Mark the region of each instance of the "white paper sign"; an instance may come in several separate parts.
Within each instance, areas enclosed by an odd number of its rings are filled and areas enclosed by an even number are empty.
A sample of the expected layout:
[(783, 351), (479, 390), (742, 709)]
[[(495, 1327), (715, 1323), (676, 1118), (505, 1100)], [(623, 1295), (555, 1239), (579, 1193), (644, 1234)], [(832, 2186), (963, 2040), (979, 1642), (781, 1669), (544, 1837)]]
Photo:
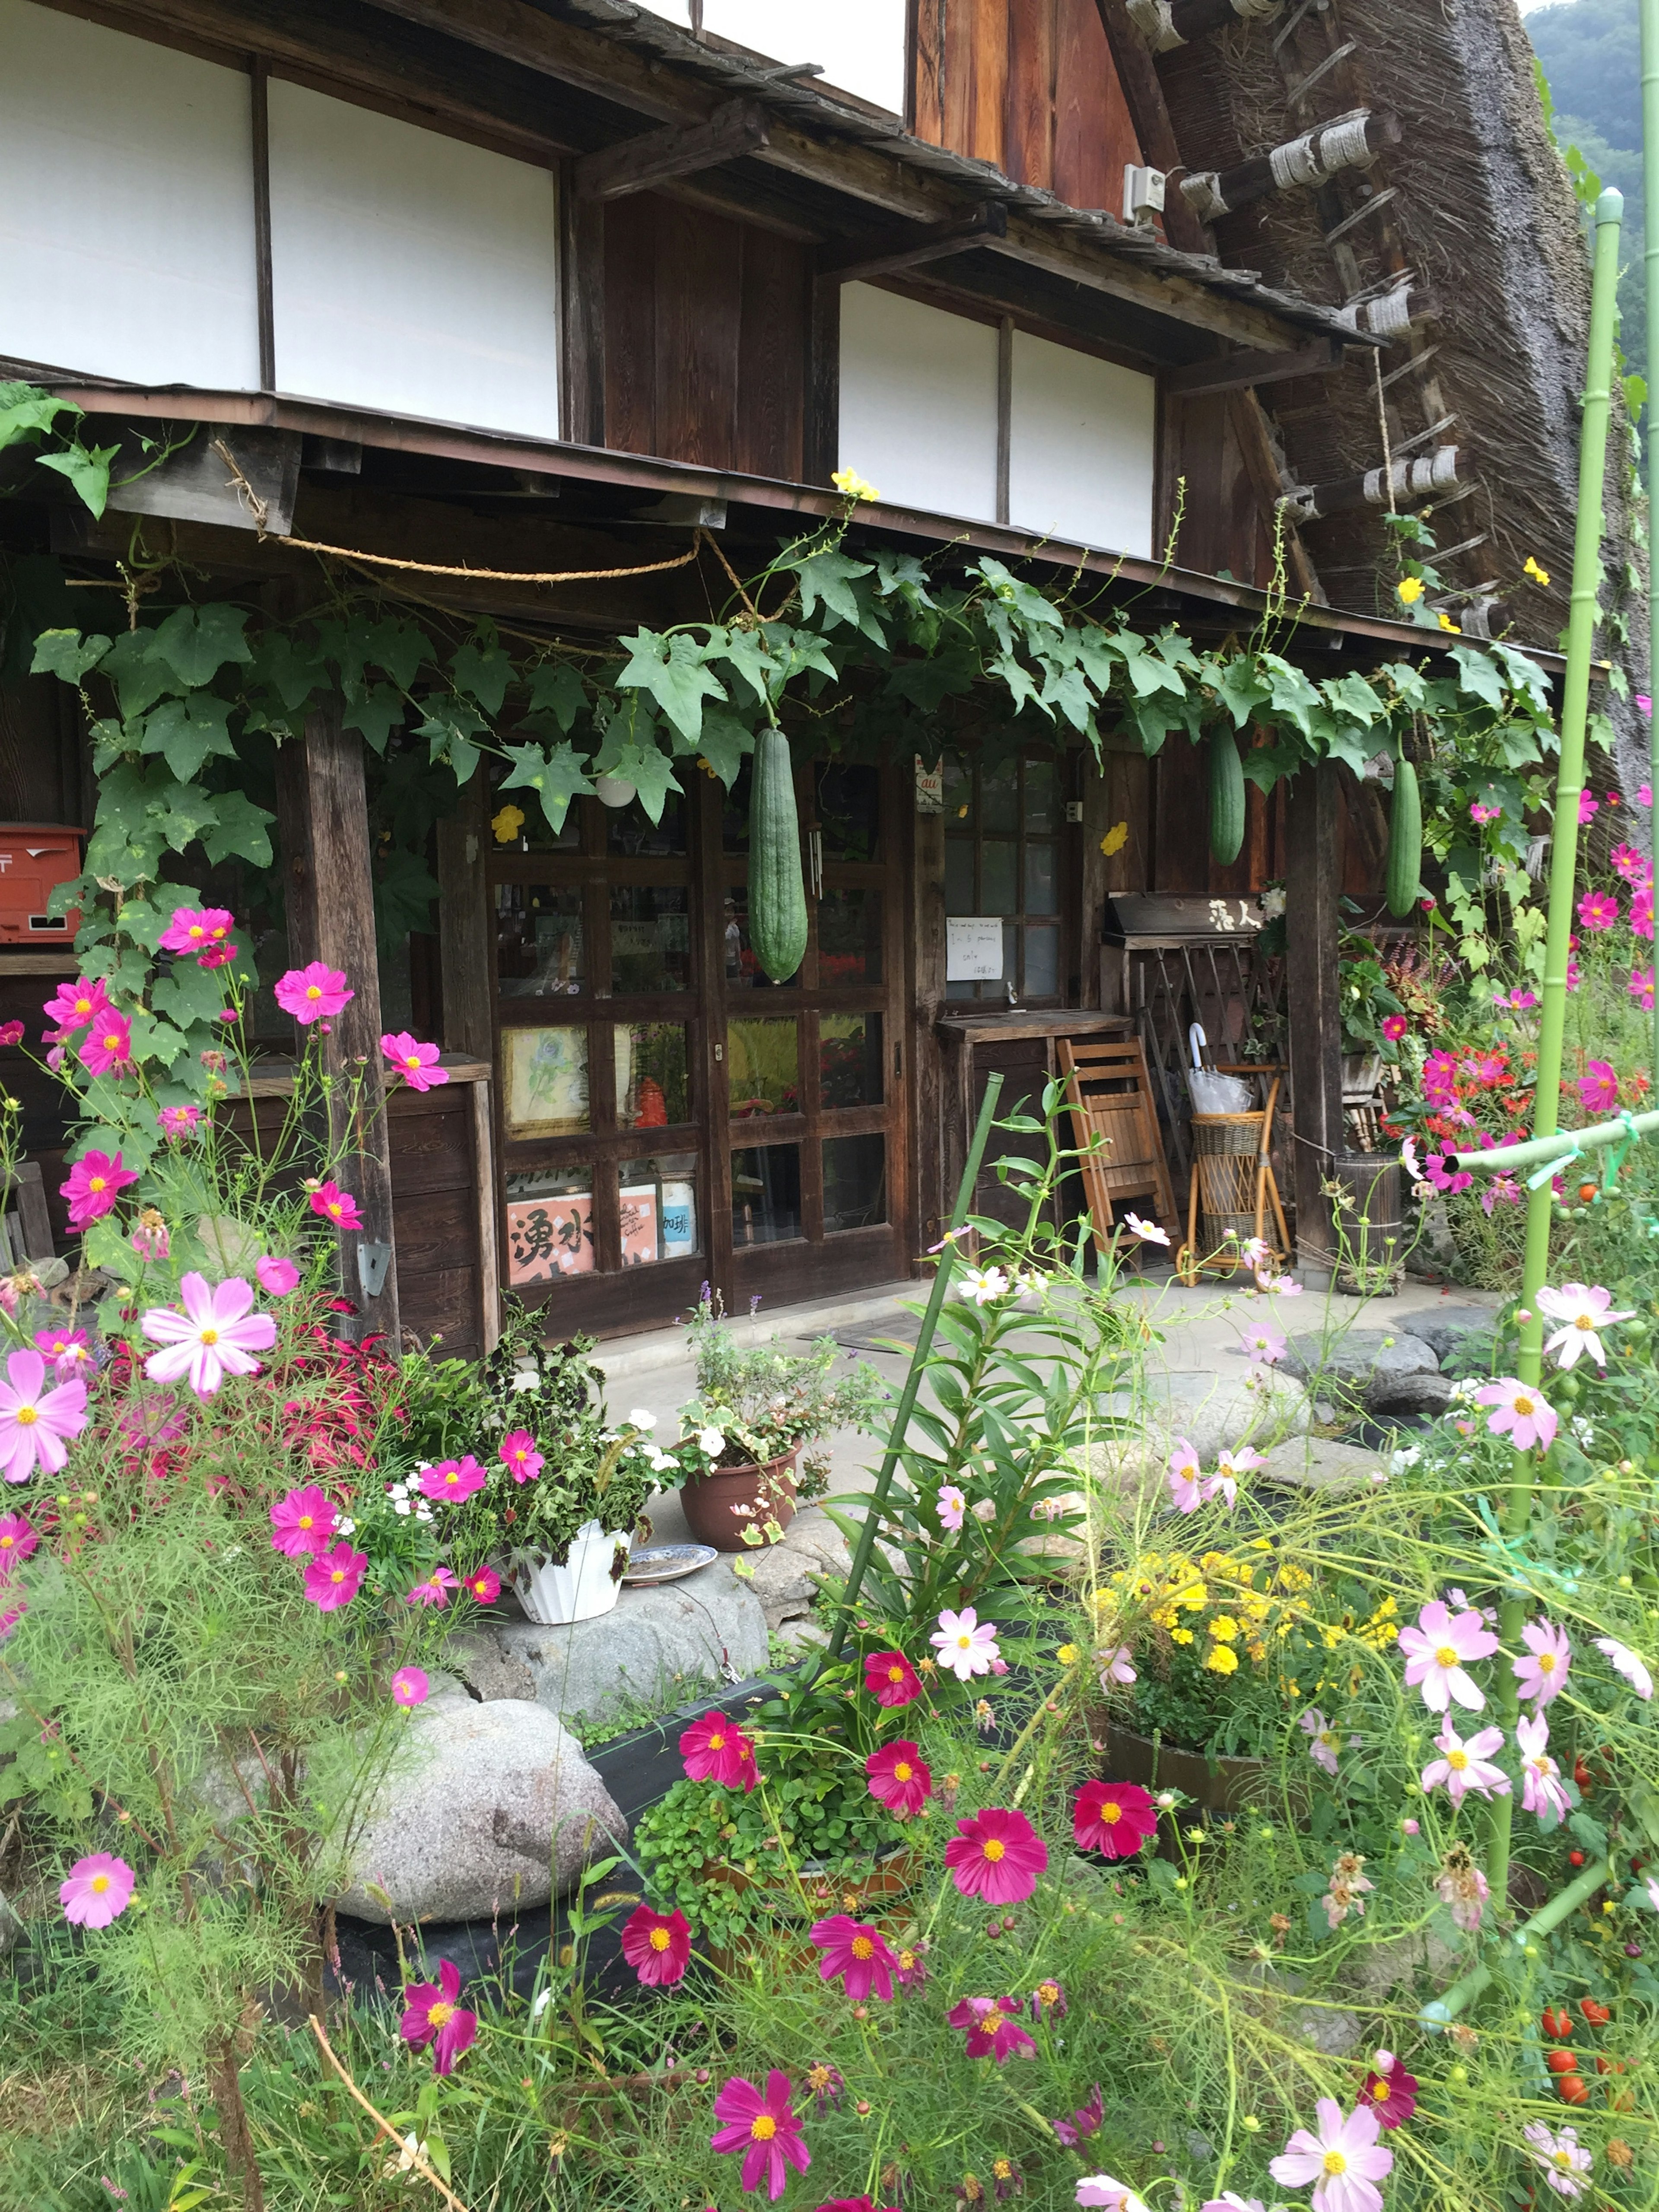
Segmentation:
[(931, 769), (926, 766), (921, 756), (917, 755), (915, 761), (915, 810), (918, 815), (935, 816), (944, 811), (943, 786), (944, 778), (942, 763)]
[(1004, 974), (1003, 923), (1000, 917), (948, 917), (946, 981), (1001, 981)]

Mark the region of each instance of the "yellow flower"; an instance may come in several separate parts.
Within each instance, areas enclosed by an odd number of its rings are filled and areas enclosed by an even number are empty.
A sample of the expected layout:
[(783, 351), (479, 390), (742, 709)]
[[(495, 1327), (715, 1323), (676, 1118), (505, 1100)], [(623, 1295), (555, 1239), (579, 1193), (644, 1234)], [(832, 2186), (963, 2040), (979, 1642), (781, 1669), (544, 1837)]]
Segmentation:
[(1253, 1662), (1260, 1663), (1265, 1660), (1267, 1654), (1265, 1644), (1253, 1639), (1248, 1646), (1249, 1655)]
[(1227, 1644), (1213, 1644), (1206, 1653), (1203, 1664), (1206, 1668), (1224, 1675), (1229, 1674), (1237, 1670), (1239, 1663), (1237, 1653)]
[(878, 490), (854, 470), (844, 468), (833, 472), (832, 483), (836, 489), (849, 498), (857, 501), (873, 502), (880, 499)]
[(1457, 635), (1461, 635), (1461, 626), (1452, 622), (1446, 613), (1443, 611), (1438, 613), (1437, 617), (1439, 628), (1443, 632)]
[(1209, 1601), (1204, 1583), (1198, 1581), (1188, 1584), (1176, 1594), (1175, 1601), (1188, 1611), (1201, 1611)]
[(1129, 825), (1125, 819), (1115, 824), (1102, 839), (1100, 848), (1104, 856), (1112, 857), (1123, 848), (1128, 839)]
[(1539, 564), (1534, 556), (1529, 555), (1524, 563), (1523, 573), (1541, 586), (1547, 586), (1551, 581), (1549, 574)]
[(1173, 1641), (1185, 1644), (1191, 1644), (1195, 1641), (1194, 1632), (1188, 1628), (1177, 1627), (1170, 1631)]
[(496, 842), (505, 844), (511, 842), (520, 833), (526, 818), (523, 810), (509, 803), (502, 806), (492, 818), (491, 825)]
[(1422, 598), (1425, 586), (1420, 577), (1408, 576), (1399, 582), (1396, 586), (1397, 595), (1403, 605), (1410, 606), (1414, 605)]
[(1059, 1647), (1056, 1654), (1059, 1662), (1066, 1668), (1076, 1664), (1079, 1655), (1077, 1645), (1068, 1643)]
[(1219, 1615), (1213, 1619), (1209, 1625), (1209, 1632), (1211, 1636), (1224, 1643), (1230, 1643), (1237, 1639), (1240, 1632), (1239, 1624), (1230, 1616)]

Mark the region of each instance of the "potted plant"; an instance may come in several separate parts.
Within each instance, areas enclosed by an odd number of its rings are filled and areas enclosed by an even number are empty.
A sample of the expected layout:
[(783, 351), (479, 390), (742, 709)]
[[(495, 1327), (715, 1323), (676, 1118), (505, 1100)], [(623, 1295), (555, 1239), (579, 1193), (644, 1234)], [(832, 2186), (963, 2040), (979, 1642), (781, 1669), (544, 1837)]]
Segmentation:
[(725, 1323), (720, 1304), (705, 1285), (698, 1309), (687, 1325), (696, 1365), (697, 1393), (681, 1410), (682, 1438), (671, 1455), (682, 1474), (681, 1494), (688, 1527), (695, 1538), (727, 1553), (780, 1540), (799, 1502), (822, 1493), (827, 1486), (827, 1466), (809, 1461), (804, 1476), (799, 1467), (801, 1450), (844, 1426), (868, 1427), (887, 1393), (878, 1374), (862, 1361), (838, 1380), (831, 1380), (839, 1348), (831, 1336), (817, 1340), (805, 1355), (788, 1354), (775, 1336), (761, 1345), (740, 1346)]

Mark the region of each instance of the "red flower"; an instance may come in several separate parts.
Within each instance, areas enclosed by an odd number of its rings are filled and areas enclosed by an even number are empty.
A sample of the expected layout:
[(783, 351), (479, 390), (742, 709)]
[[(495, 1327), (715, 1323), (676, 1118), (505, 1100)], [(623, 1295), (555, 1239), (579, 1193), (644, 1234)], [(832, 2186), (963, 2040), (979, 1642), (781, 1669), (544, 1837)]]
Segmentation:
[(866, 1763), (871, 1795), (885, 1808), (902, 1818), (917, 1813), (931, 1794), (931, 1770), (921, 1758), (915, 1742), (897, 1741), (869, 1756)]
[(786, 2163), (804, 2173), (811, 2160), (790, 2100), (791, 2086), (788, 2075), (775, 2068), (769, 2073), (764, 2096), (746, 2077), (732, 2077), (724, 2083), (714, 2100), (715, 2118), (725, 2124), (711, 2137), (711, 2148), (722, 2153), (744, 2151), (740, 2180), (745, 2191), (758, 2188), (764, 2176), (769, 2198), (775, 2201), (787, 2187)]
[(886, 1651), (867, 1656), (865, 1661), (866, 1688), (884, 1708), (893, 1709), (905, 1706), (921, 1694), (922, 1685), (920, 1678), (904, 1655), (896, 1651)]
[(678, 1983), (686, 1972), (690, 1952), (690, 1924), (678, 1909), (665, 1917), (641, 1904), (623, 1924), (620, 1943), (624, 1958), (635, 1968), (641, 1984), (660, 1988)]
[(495, 1570), (486, 1566), (478, 1570), (464, 1580), (462, 1585), (479, 1604), (492, 1604), (499, 1598), (501, 1589), (500, 1576)]
[(958, 1833), (946, 1844), (945, 1859), (961, 1893), (981, 1896), (992, 1905), (1019, 1902), (1031, 1895), (1049, 1860), (1047, 1849), (1022, 1813), (992, 1808), (977, 1815), (958, 1820)]
[(1361, 2107), (1373, 2111), (1383, 2129), (1393, 2129), (1411, 2118), (1416, 2110), (1418, 2082), (1396, 2059), (1386, 2070), (1374, 2070), (1369, 2073), (1362, 2087)]
[(848, 1913), (839, 1913), (817, 1922), (811, 1929), (811, 1941), (825, 1954), (819, 1966), (820, 1977), (827, 1982), (844, 1974), (846, 1996), (858, 2002), (867, 1998), (872, 1992), (884, 2002), (892, 2001), (892, 1976), (898, 1961), (877, 1929), (854, 1922)]
[(1097, 1850), (1110, 1859), (1126, 1858), (1138, 1853), (1156, 1831), (1157, 1812), (1152, 1796), (1140, 1785), (1092, 1781), (1082, 1786), (1075, 1801), (1073, 1818), (1075, 1842), (1079, 1849)]
[(1000, 2067), (1012, 2056), (1031, 2057), (1036, 2051), (1034, 2039), (1012, 2018), (1023, 2009), (1021, 2000), (1010, 1996), (1000, 1998), (972, 1997), (963, 1999), (947, 2014), (947, 2025), (967, 2030), (966, 2055), (971, 2058), (992, 2055)]
[(680, 1735), (679, 1743), (688, 1778), (694, 1781), (714, 1781), (723, 1788), (741, 1787), (746, 1794), (753, 1790), (758, 1778), (753, 1744), (738, 1724), (718, 1711), (711, 1711)]
[[(817, 2212), (879, 2212), (868, 2195), (862, 2195), (857, 2197), (842, 2197), (826, 2201), (817, 2208)], [(898, 2207), (884, 2207), (884, 2212), (898, 2212)]]

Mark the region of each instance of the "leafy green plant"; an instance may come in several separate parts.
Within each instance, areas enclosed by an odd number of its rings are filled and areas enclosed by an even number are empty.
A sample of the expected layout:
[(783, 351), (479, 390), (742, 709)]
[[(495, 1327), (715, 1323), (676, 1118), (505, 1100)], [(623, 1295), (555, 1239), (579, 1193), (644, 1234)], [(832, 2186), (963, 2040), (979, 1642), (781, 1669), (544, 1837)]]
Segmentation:
[(789, 1354), (777, 1337), (753, 1345), (741, 1345), (726, 1322), (721, 1302), (705, 1288), (685, 1326), (696, 1364), (696, 1392), (681, 1411), (682, 1437), (673, 1454), (684, 1473), (706, 1473), (721, 1466), (765, 1463), (823, 1439), (840, 1427), (870, 1428), (887, 1393), (869, 1363), (860, 1361), (839, 1378), (833, 1375), (841, 1349), (831, 1335), (817, 1340), (806, 1354)]

